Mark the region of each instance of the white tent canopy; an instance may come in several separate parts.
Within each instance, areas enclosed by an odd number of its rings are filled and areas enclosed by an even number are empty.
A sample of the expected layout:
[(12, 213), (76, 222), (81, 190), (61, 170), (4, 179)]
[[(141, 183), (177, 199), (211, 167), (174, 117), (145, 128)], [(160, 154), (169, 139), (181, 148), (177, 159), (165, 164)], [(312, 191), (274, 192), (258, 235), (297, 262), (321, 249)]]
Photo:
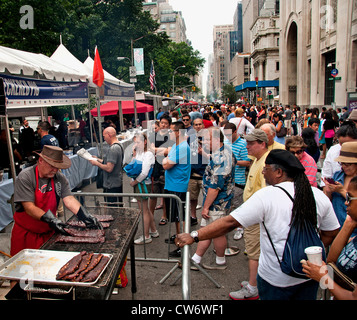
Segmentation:
[(36, 72), (41, 76), (49, 80), (66, 81), (86, 81), (87, 77), (86, 73), (74, 68), (69, 67), (59, 62), (57, 62), (42, 54), (33, 53), (0, 46), (0, 73), (6, 73), (6, 69), (11, 74), (30, 76), (34, 78)]

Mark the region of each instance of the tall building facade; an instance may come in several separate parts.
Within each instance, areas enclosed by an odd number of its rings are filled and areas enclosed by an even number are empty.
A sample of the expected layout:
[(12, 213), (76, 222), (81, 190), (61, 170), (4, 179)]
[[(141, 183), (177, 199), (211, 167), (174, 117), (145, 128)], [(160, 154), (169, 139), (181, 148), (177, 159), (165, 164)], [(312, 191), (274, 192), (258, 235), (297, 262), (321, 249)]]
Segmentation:
[(230, 56), (230, 32), (233, 31), (233, 25), (228, 25), (214, 26), (213, 33), (213, 52), (214, 56), (213, 63), (213, 80), (214, 90), (218, 95), (220, 97), (222, 89), (225, 84), (229, 83), (229, 69), (231, 57)]
[(190, 43), (187, 39), (186, 32), (186, 25), (181, 11), (175, 11), (170, 4), (168, 0), (164, 0), (150, 1), (146, 0), (143, 4), (144, 11), (149, 11), (151, 15), (154, 19), (160, 23), (160, 28), (159, 32), (166, 32), (166, 33), (172, 41), (178, 43), (183, 42)]
[(348, 102), (348, 98), (355, 96), (357, 101), (356, 93), (357, 81), (357, 0), (285, 0), (280, 2), (280, 22), (281, 26), (280, 39), (280, 101), (284, 104), (296, 104), (302, 107), (320, 107), (325, 105), (329, 106), (344, 107)]

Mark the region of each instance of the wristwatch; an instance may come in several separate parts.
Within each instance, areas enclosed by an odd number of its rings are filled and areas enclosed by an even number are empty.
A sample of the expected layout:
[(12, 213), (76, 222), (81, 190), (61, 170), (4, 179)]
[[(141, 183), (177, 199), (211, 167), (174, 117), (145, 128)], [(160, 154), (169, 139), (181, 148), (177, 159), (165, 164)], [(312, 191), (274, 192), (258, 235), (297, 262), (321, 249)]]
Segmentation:
[(197, 244), (199, 241), (198, 236), (198, 232), (196, 231), (192, 231), (190, 234), (190, 235), (194, 240)]

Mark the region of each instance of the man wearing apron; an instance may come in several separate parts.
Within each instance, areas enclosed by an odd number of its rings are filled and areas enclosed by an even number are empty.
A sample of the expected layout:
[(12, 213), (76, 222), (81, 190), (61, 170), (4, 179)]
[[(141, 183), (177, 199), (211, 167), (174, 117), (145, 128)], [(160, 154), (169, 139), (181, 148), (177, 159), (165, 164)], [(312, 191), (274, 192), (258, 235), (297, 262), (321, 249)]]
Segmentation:
[(62, 198), (64, 205), (89, 227), (94, 228), (102, 228), (101, 224), (91, 215), (87, 211), (72, 195), (67, 179), (62, 173), (58, 172), (59, 169), (66, 169), (71, 166), (71, 162), (60, 147), (45, 145), (35, 166), (27, 168), (20, 172), (17, 178), (15, 186), (14, 199), (15, 204), (14, 223), (11, 236), (11, 256), (24, 249), (38, 249), (56, 232), (66, 234), (64, 228), (66, 224), (56, 217), (56, 213), (59, 200)]

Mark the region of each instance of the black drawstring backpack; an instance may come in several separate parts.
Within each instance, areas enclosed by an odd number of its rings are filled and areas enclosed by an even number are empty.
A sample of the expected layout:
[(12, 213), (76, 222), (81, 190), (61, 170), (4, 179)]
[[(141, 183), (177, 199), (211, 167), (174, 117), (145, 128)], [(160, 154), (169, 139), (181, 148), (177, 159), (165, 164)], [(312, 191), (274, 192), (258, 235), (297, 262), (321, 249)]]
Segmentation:
[[(296, 215), (291, 223), (289, 232), (284, 249), (282, 260), (280, 260), (268, 231), (263, 221), (263, 224), (281, 268), (282, 272), (292, 277), (305, 279), (309, 279), (303, 271), (301, 261), (303, 259), (307, 260), (307, 257), (304, 251), (306, 247), (315, 246), (322, 247), (322, 258), (326, 263), (326, 255), (324, 245), (321, 240), (316, 227), (309, 220), (299, 221), (297, 224)], [(276, 186), (285, 192), (294, 203), (294, 200), (288, 192), (283, 188), (279, 186)]]

